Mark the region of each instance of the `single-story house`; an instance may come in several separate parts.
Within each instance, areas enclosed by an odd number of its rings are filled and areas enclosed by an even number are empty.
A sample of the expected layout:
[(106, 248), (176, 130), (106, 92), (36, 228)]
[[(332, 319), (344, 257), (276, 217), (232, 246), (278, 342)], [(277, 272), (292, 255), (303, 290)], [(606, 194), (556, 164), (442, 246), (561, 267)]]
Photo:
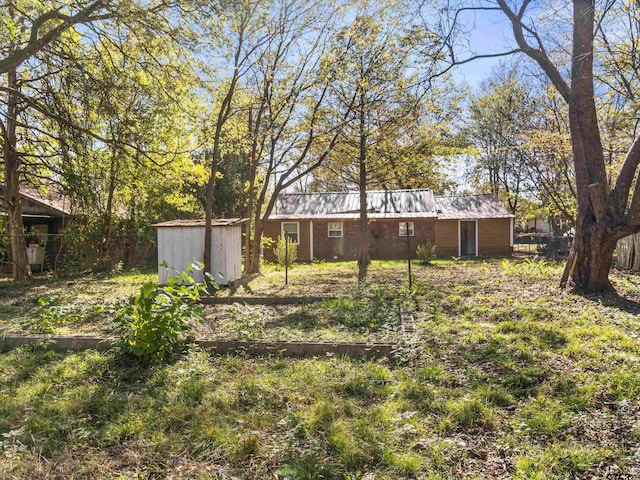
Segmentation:
[[(45, 261), (45, 251), (49, 259), (55, 256), (57, 242), (48, 241), (52, 235), (56, 235), (60, 233), (65, 222), (72, 217), (69, 201), (63, 195), (51, 190), (45, 194), (38, 189), (27, 187), (21, 187), (20, 196), (23, 222), (26, 236), (28, 260), (30, 264), (43, 266)], [(4, 216), (4, 187), (0, 192), (0, 209)], [(0, 256), (8, 255), (8, 252), (1, 252)]]
[(20, 192), (23, 221), (27, 232), (31, 231), (39, 233), (44, 235), (60, 233), (65, 218), (68, 219), (72, 215), (69, 202), (63, 195), (56, 192), (50, 191), (45, 194), (36, 189), (23, 187)]
[[(444, 197), (437, 197), (429, 189), (367, 191), (368, 230), (369, 234), (369, 252), (372, 259), (406, 259), (409, 251), (415, 256), (416, 247), (429, 240), (436, 245), (436, 255), (441, 256), (506, 256), (511, 254), (513, 245), (514, 216), (507, 211), (495, 195), (471, 195)], [(264, 237), (274, 240), (285, 234), (298, 244), (297, 261), (326, 260), (348, 260), (357, 258), (359, 207), (359, 192), (348, 192), (297, 194), (280, 194), (276, 202), (273, 213), (265, 224)], [(275, 260), (273, 248), (265, 248), (264, 255), (267, 260)]]

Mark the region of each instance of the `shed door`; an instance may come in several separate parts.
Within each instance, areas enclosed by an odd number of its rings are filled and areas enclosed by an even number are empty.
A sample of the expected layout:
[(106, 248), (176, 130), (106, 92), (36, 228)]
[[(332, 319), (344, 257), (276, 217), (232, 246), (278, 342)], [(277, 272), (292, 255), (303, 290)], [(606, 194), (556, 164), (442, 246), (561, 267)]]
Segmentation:
[(476, 248), (476, 221), (460, 221), (460, 256), (473, 256), (477, 255)]

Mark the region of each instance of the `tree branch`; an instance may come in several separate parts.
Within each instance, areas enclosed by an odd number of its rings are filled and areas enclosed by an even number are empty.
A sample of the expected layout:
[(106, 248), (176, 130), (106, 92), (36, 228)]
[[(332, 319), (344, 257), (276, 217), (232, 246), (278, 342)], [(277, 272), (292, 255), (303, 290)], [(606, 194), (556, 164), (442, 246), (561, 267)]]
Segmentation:
[[(17, 67), (29, 58), (44, 48), (45, 46), (59, 38), (62, 34), (73, 26), (78, 24), (96, 20), (103, 17), (91, 18), (92, 14), (105, 6), (112, 0), (97, 0), (90, 4), (73, 16), (68, 16), (60, 13), (58, 8), (45, 13), (34, 20), (32, 24), (29, 41), (25, 47), (14, 51), (0, 61), (0, 74), (6, 73), (10, 70)], [(40, 36), (40, 30), (44, 23), (54, 19), (61, 19), (61, 23), (44, 34)]]
[(544, 50), (532, 47), (527, 42), (524, 33), (525, 29), (521, 20), (530, 1), (524, 2), (520, 11), (518, 14), (514, 13), (504, 0), (497, 0), (498, 5), (511, 22), (514, 37), (521, 51), (538, 63), (538, 64), (547, 75), (565, 101), (569, 103), (570, 99), (571, 89), (562, 76), (557, 68), (551, 61)]

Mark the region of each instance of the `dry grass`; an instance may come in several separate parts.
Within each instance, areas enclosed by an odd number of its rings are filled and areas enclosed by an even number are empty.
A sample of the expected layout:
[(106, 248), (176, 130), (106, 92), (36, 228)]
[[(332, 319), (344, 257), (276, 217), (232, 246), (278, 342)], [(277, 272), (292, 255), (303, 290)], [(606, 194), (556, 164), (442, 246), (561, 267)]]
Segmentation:
[[(410, 303), (417, 315), (416, 337), (399, 350), (405, 361), (395, 365), (338, 358), (307, 359), (214, 357), (199, 351), (178, 355), (169, 364), (143, 368), (115, 352), (60, 355), (41, 349), (19, 350), (0, 355), (0, 469), (3, 478), (182, 478), (291, 479), (316, 478), (367, 479), (412, 478), (552, 479), (637, 478), (640, 471), (640, 277), (617, 273), (612, 276), (620, 295), (582, 296), (558, 291), (556, 284), (561, 266), (530, 261), (497, 261), (440, 261), (433, 267), (415, 267), (414, 289), (408, 291), (405, 264), (389, 262), (373, 263), (367, 283), (357, 285), (354, 264), (295, 266), (290, 287), (282, 287), (283, 272), (270, 269), (250, 287), (253, 295), (342, 295), (358, 301), (382, 291), (391, 309), (398, 302)], [(335, 304), (331, 313), (353, 312), (352, 305)]]

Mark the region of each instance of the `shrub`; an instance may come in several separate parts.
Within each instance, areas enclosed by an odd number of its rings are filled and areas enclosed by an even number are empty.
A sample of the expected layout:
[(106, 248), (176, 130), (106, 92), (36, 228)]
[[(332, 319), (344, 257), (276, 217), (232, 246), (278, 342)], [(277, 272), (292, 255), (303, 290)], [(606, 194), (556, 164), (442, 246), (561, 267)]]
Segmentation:
[(182, 272), (176, 277), (170, 277), (167, 285), (158, 287), (153, 283), (147, 283), (142, 286), (139, 293), (126, 304), (117, 310), (116, 322), (120, 325), (121, 338), (119, 343), (122, 348), (143, 360), (152, 362), (161, 361), (174, 349), (179, 340), (180, 334), (191, 329), (193, 321), (202, 322), (202, 308), (198, 302), (202, 294), (208, 292), (203, 284), (196, 284), (191, 276), (187, 272)]
[[(285, 244), (285, 237), (280, 236), (277, 241), (275, 250), (277, 261), (279, 265), (288, 267), (292, 265), (297, 259), (297, 244), (293, 242), (290, 238), (287, 239)], [(287, 251), (287, 242), (288, 243), (288, 253)], [(287, 259), (287, 252), (289, 257)]]
[(424, 244), (419, 244), (416, 250), (416, 255), (422, 265), (429, 265), (435, 257), (436, 246), (432, 243), (429, 238)]

